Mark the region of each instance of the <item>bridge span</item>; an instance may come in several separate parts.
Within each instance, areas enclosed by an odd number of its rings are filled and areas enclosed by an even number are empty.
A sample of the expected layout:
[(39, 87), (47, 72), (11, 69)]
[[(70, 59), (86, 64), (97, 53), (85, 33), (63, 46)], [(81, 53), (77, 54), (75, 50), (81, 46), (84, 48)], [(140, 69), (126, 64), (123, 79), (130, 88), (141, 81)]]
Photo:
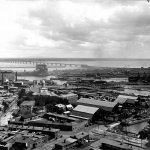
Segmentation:
[(36, 64), (34, 65), (39, 64), (46, 64), (48, 66), (54, 66), (52, 67), (57, 66), (68, 67), (66, 66), (73, 67), (85, 67), (89, 65), (78, 64), (74, 64), (60, 63), (46, 62), (42, 62), (38, 61), (40, 62), (36, 61), (6, 61), (6, 63), (22, 64)]

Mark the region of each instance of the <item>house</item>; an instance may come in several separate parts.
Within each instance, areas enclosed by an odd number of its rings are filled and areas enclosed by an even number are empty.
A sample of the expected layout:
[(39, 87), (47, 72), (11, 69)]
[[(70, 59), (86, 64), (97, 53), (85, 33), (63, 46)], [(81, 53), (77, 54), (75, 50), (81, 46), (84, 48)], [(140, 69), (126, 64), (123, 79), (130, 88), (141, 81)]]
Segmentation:
[(35, 105), (35, 101), (25, 101), (21, 103), (20, 108), (20, 113), (25, 115), (30, 114), (32, 113), (34, 105)]
[(66, 99), (71, 103), (73, 103), (77, 101), (78, 99), (78, 95), (73, 93), (70, 93), (66, 94), (61, 94), (60, 97)]

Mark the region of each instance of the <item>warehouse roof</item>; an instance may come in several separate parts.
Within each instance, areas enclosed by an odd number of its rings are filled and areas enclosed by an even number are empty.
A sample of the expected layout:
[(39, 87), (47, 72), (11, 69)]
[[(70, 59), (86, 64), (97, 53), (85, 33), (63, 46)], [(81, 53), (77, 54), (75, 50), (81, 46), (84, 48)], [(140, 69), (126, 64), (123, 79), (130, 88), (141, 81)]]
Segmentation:
[(135, 101), (137, 98), (138, 97), (124, 95), (119, 95), (115, 101), (114, 102), (122, 104), (126, 102), (131, 103), (135, 103)]
[(112, 111), (113, 109), (117, 104), (116, 102), (103, 101), (99, 100), (89, 99), (85, 98), (81, 98), (76, 102), (80, 104), (81, 104), (81, 103), (85, 105), (87, 105), (85, 104), (93, 106), (99, 108), (100, 108), (107, 111)]
[(21, 106), (33, 106), (35, 103), (35, 101), (23, 101), (21, 104)]
[(66, 98), (67, 97), (76, 96), (78, 95), (73, 93), (70, 93), (66, 94), (61, 94), (61, 97)]
[[(73, 111), (77, 111), (91, 114), (94, 114), (99, 108), (92, 107), (80, 105), (79, 105), (73, 109)], [(90, 111), (89, 112), (89, 110), (90, 110)]]

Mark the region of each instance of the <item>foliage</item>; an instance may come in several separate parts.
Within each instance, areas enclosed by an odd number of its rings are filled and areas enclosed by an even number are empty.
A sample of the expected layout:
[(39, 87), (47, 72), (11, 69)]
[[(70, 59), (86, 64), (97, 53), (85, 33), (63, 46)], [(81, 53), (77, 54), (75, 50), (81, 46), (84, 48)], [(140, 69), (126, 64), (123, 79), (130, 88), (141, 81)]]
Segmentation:
[(69, 100), (65, 99), (55, 96), (45, 96), (39, 95), (41, 96), (35, 96), (34, 98), (36, 107), (37, 106), (45, 106), (49, 104), (52, 104), (53, 106), (57, 104), (62, 104), (66, 105), (70, 103), (67, 101)]
[(51, 96), (37, 95), (33, 96), (35, 95), (32, 95), (32, 92), (25, 93), (24, 91), (20, 91), (19, 94), (19, 102), (18, 100), (17, 104), (19, 107), (21, 103), (26, 100), (26, 101), (29, 100), (35, 100), (35, 106), (46, 106), (47, 113), (48, 112), (52, 112), (56, 111), (55, 105), (57, 104), (61, 104), (68, 105), (69, 103), (67, 99), (64, 99), (60, 97), (55, 96)]
[(71, 104), (74, 108), (78, 105), (76, 103), (73, 103)]
[(54, 106), (51, 104), (47, 104), (46, 107), (47, 112), (53, 112), (54, 110)]

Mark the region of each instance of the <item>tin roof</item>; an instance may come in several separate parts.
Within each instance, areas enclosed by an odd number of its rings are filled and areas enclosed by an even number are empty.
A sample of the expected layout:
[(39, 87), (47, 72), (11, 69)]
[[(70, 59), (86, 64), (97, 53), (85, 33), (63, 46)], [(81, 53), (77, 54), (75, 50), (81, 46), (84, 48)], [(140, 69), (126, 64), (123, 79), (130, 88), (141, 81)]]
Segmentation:
[(35, 101), (23, 101), (21, 104), (21, 106), (33, 106), (35, 103)]
[(138, 98), (134, 96), (123, 95), (119, 95), (115, 101), (114, 102), (122, 104), (126, 102), (131, 103), (135, 103), (135, 100)]
[(116, 102), (103, 101), (99, 100), (90, 99), (84, 98), (80, 98), (77, 102), (77, 104), (92, 105), (90, 106), (96, 107), (102, 109), (106, 111), (112, 111), (113, 109), (117, 104)]
[[(94, 114), (99, 108), (92, 107), (80, 105), (76, 106), (73, 110), (73, 111), (77, 111), (91, 114)], [(89, 110), (90, 110), (90, 111), (89, 112)]]
[(70, 93), (66, 94), (61, 94), (61, 97), (66, 98), (67, 97), (76, 96), (78, 95), (73, 93)]

